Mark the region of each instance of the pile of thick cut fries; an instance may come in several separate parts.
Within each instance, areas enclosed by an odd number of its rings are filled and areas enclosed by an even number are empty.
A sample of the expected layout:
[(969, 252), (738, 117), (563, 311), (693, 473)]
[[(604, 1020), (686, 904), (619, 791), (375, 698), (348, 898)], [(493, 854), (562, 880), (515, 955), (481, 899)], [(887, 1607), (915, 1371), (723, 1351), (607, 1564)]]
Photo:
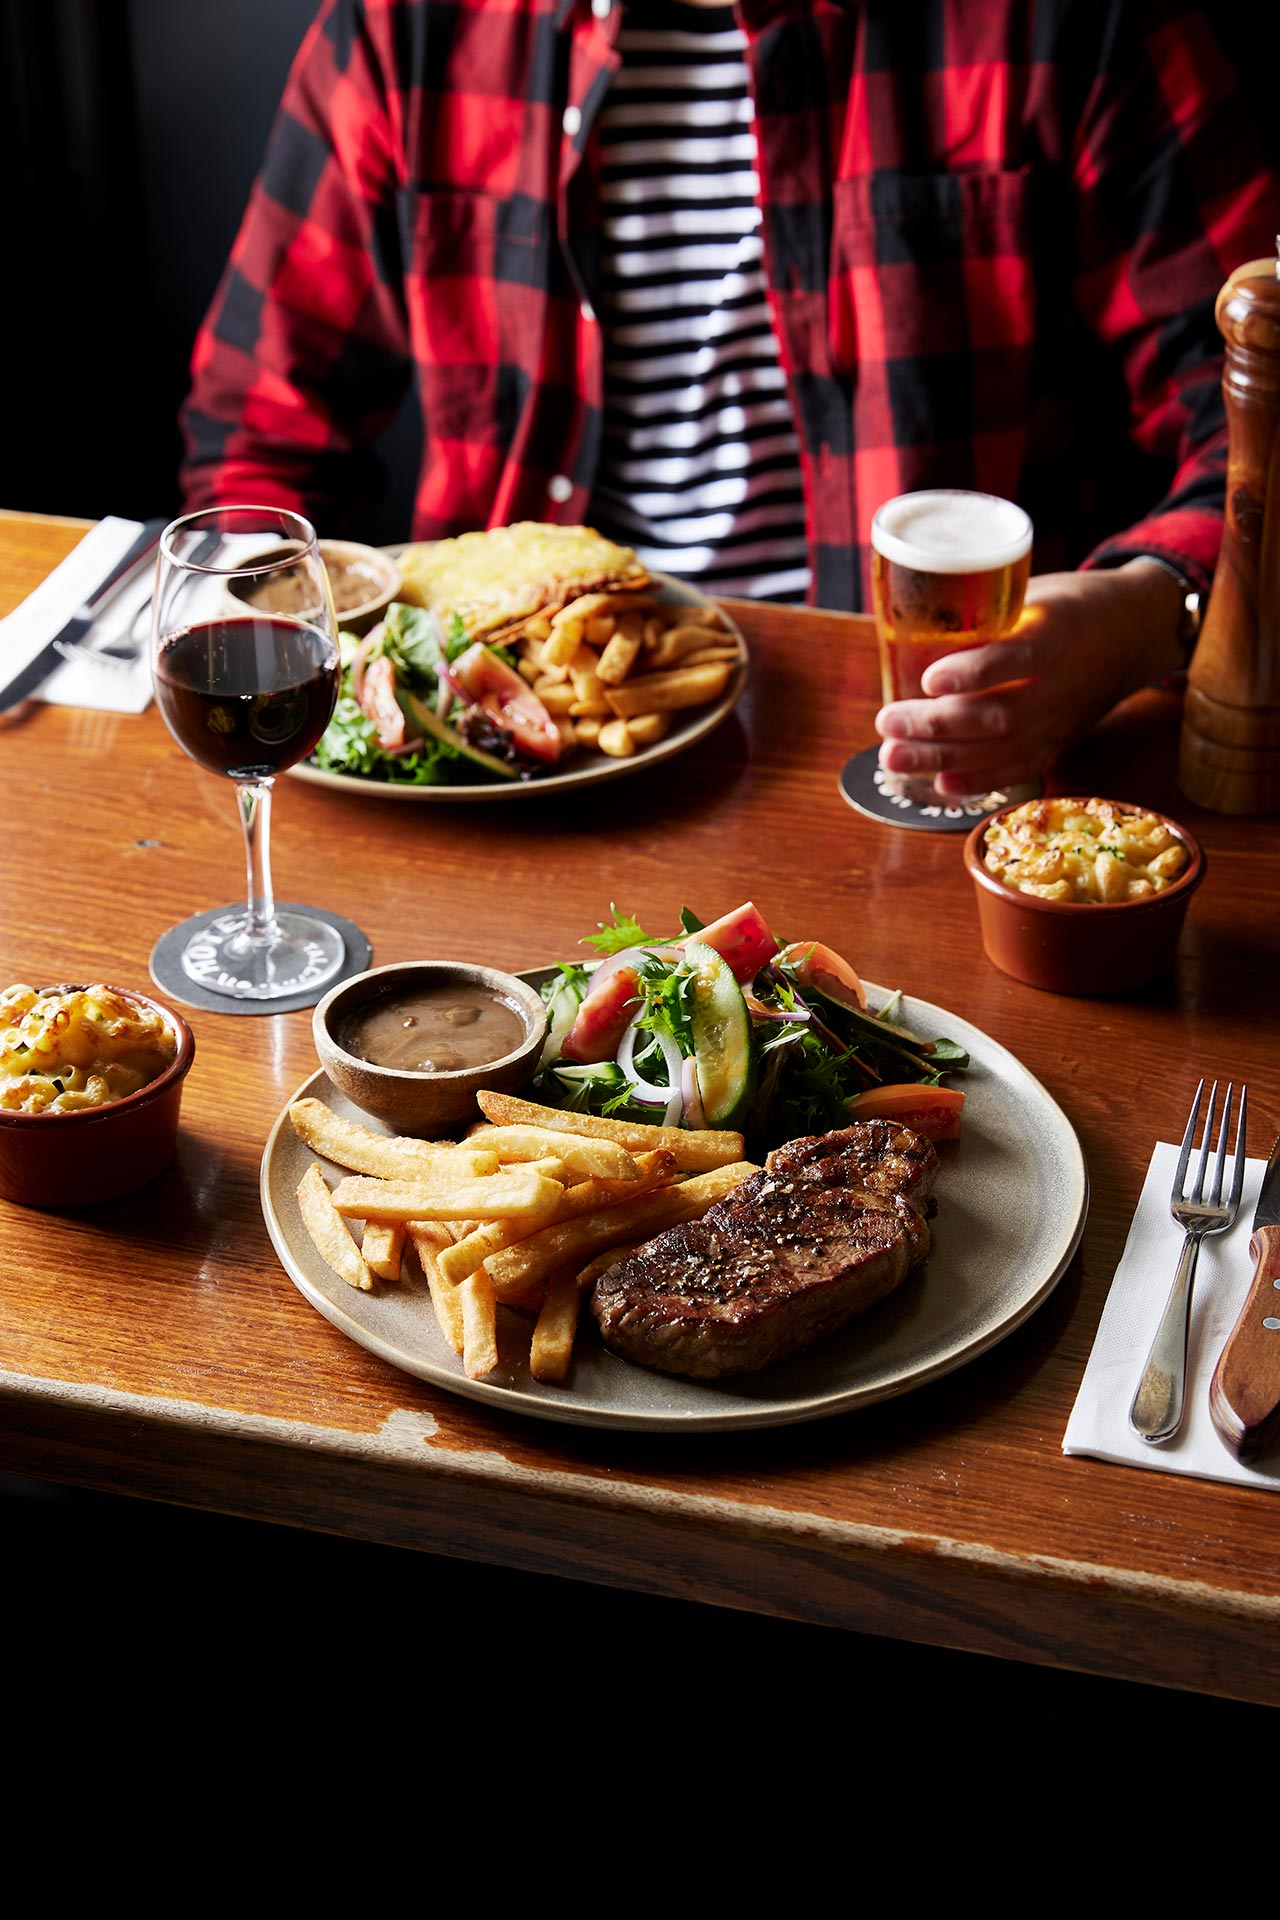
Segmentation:
[[(582, 1300), (601, 1272), (664, 1228), (698, 1218), (758, 1168), (744, 1160), (741, 1134), (632, 1124), (544, 1107), (505, 1095), (481, 1091), (477, 1100), (485, 1119), (463, 1141), (442, 1143), (382, 1135), (339, 1117), (319, 1099), (307, 1098), (292, 1104), (289, 1117), (301, 1141), (349, 1172), (331, 1191), (319, 1162), (312, 1162), (297, 1191), (302, 1219), (320, 1256), (346, 1284), (370, 1292), (378, 1279), (397, 1282), (409, 1248), (420, 1262), (443, 1338), (461, 1358), (468, 1378), (482, 1378), (498, 1367), (497, 1309), (500, 1303), (536, 1316), (530, 1345), (530, 1372), (543, 1383), (567, 1378)], [(359, 1246), (352, 1234), (355, 1223), (364, 1224)]]
[(740, 640), (714, 605), (675, 606), (650, 593), (628, 590), (584, 594), (554, 613), (533, 615), (503, 641), (516, 649), (519, 669), (559, 727), (566, 753), (586, 746), (617, 758), (656, 744), (667, 732), (674, 712), (711, 703), (722, 695), (743, 658)]

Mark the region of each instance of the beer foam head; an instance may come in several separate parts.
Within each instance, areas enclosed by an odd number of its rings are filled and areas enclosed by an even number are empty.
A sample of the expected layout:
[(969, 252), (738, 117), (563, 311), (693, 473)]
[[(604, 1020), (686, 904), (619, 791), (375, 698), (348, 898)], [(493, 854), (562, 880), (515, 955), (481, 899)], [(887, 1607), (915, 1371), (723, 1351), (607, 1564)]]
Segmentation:
[(1032, 538), (1031, 520), (1019, 506), (999, 497), (971, 491), (933, 490), (900, 495), (879, 507), (872, 524), (872, 545), (888, 560), (920, 571), (951, 574), (976, 573), (1017, 562), (1028, 553)]

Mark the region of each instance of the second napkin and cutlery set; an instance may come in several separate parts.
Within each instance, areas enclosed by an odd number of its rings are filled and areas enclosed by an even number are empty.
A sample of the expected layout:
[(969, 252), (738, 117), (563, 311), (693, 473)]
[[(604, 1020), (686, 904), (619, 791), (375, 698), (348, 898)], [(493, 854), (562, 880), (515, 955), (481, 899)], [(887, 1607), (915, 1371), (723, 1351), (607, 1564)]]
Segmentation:
[[(1192, 1293), (1201, 1240), (1227, 1230), (1237, 1219), (1245, 1175), (1247, 1088), (1241, 1088), (1235, 1142), (1229, 1169), (1227, 1161), (1234, 1091), (1227, 1086), (1214, 1152), (1213, 1131), (1219, 1084), (1211, 1087), (1194, 1181), (1188, 1189), (1187, 1179), (1204, 1092), (1203, 1079), (1198, 1086), (1182, 1141), (1170, 1199), (1171, 1213), (1186, 1234), (1175, 1278), (1129, 1413), (1130, 1426), (1146, 1442), (1156, 1445), (1169, 1441), (1181, 1430), (1185, 1413), (1188, 1346)], [(1254, 1272), (1245, 1300), (1217, 1361), (1209, 1389), (1209, 1411), (1219, 1439), (1239, 1461), (1248, 1462), (1265, 1453), (1280, 1434), (1280, 1142), (1278, 1138), (1271, 1150), (1253, 1218), (1249, 1250)]]

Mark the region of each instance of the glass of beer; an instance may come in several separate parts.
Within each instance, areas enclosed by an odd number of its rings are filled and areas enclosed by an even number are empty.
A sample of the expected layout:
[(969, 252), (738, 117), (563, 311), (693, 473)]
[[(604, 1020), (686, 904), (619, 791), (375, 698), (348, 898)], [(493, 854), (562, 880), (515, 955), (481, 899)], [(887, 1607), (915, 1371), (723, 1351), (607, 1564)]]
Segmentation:
[[(1020, 618), (1030, 567), (1033, 524), (1020, 506), (997, 496), (962, 490), (929, 490), (899, 495), (877, 509), (871, 528), (873, 603), (879, 646), (884, 704), (921, 696), (925, 669), (949, 654), (1007, 638)], [(921, 805), (940, 802), (930, 777), (885, 772), (884, 789)], [(983, 795), (959, 799), (948, 795), (943, 805), (961, 807), (981, 802)]]

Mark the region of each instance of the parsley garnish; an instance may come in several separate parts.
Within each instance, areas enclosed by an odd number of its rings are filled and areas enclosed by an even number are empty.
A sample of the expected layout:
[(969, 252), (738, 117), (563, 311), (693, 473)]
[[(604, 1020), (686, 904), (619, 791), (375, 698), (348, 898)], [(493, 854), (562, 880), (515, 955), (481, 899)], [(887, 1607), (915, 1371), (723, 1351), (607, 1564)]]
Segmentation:
[(651, 943), (651, 938), (633, 917), (620, 913), (615, 903), (610, 902), (610, 911), (613, 916), (613, 924), (597, 923), (599, 930), (595, 935), (587, 936), (579, 943), (591, 946), (604, 955), (613, 955), (629, 947)]

